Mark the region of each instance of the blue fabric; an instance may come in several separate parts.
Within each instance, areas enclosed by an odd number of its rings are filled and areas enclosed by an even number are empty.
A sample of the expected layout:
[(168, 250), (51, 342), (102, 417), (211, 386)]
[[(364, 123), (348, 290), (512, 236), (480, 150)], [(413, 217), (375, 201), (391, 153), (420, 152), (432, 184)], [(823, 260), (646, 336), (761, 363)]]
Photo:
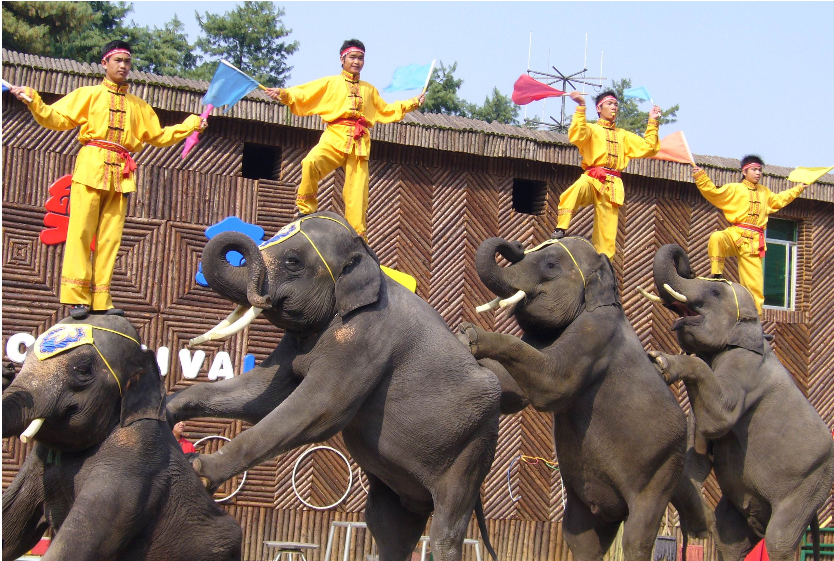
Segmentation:
[(422, 89), (425, 84), (432, 64), (419, 65), (414, 63), (409, 65), (400, 67), (395, 69), (390, 85), (383, 89), (384, 92), (390, 92)]
[(650, 95), (645, 87), (637, 87), (624, 90), (623, 94), (625, 99), (635, 98), (647, 101), (652, 100)]
[(9, 89), (4, 83), (2, 86), (2, 90), (3, 92), (8, 91), (9, 91)]
[(258, 87), (259, 83), (239, 70), (221, 60), (202, 101), (204, 105), (212, 104), (216, 107), (226, 105), (225, 114), (230, 108), (247, 94)]

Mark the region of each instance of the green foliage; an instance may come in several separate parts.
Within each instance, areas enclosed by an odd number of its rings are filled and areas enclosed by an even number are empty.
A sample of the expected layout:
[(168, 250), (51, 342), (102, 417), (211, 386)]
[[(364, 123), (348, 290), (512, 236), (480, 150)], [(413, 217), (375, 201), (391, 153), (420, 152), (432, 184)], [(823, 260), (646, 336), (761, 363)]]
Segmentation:
[(505, 124), (518, 124), (518, 119), (519, 107), (512, 101), (510, 97), (502, 95), (495, 86), (492, 93), (492, 97), (487, 97), (482, 107), (470, 105), (470, 117), (485, 121), (490, 123), (494, 121)]
[(137, 70), (168, 76), (180, 76), (196, 68), (197, 58), (192, 52), (193, 48), (189, 43), (184, 32), (184, 25), (176, 16), (161, 29), (154, 27), (152, 31), (146, 27), (132, 27), (127, 29), (128, 41), (131, 45), (134, 52), (133, 57), (133, 67)]
[(286, 64), (287, 57), (297, 51), (299, 47), (298, 40), (290, 43), (280, 40), (292, 32), (282, 24), (281, 18), (286, 13), (269, 1), (247, 1), (230, 12), (220, 15), (206, 13), (202, 16), (195, 13), (203, 34), (196, 42), (196, 47), (205, 55), (213, 59), (201, 65), (190, 75), (210, 80), (216, 68), (216, 61), (221, 58), (227, 60), (263, 84), (269, 86), (284, 86), (290, 76), (291, 67)]
[[(632, 99), (625, 100), (623, 94), (624, 90), (631, 88), (632, 84), (630, 79), (622, 79), (618, 81), (612, 81), (612, 85), (611, 89), (616, 92), (620, 100), (619, 107), (619, 112), (617, 116), (617, 127), (633, 132), (642, 136), (645, 132), (648, 120), (648, 111), (640, 111), (638, 104), (642, 100)], [(677, 104), (663, 111), (659, 120), (660, 125), (676, 123), (676, 112), (681, 108)], [(588, 105), (594, 105), (591, 100)]]
[(457, 69), (457, 61), (447, 67), (441, 62), (434, 70), (426, 95), (426, 100), (420, 110), (425, 113), (432, 113), (468, 117), (489, 122), (495, 121), (507, 124), (517, 124), (518, 108), (509, 97), (502, 95), (497, 88), (493, 88), (492, 97), (486, 97), (483, 107), (468, 102), (458, 96), (458, 91), (463, 83), (463, 79), (456, 79), (454, 75)]

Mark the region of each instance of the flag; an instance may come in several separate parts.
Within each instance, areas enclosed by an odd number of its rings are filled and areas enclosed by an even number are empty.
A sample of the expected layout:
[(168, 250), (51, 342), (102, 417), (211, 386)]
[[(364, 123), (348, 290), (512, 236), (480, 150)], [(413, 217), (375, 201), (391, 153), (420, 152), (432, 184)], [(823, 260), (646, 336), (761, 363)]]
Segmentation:
[(623, 95), (625, 99), (632, 99), (630, 98), (640, 99), (646, 101), (651, 101), (651, 97), (646, 88), (644, 87), (635, 87), (623, 91)]
[(813, 183), (832, 170), (834, 166), (829, 167), (816, 167), (814, 168), (798, 167), (791, 172), (788, 177), (788, 181), (802, 183), (809, 185)]
[(661, 140), (661, 144), (659, 152), (652, 159), (662, 160), (690, 164), (695, 163), (687, 142), (684, 135), (683, 131), (679, 131), (671, 134)]
[(412, 64), (396, 68), (394, 71), (393, 76), (389, 85), (382, 90), (388, 93), (399, 91), (422, 89), (427, 82), (429, 75), (433, 68), (433, 63), (422, 65)]
[(221, 60), (202, 101), (204, 105), (212, 105), (218, 107), (224, 105), (228, 106), (224, 112), (225, 113), (248, 93), (260, 86), (259, 82), (248, 76), (225, 60)]
[(2, 85), (2, 91), (4, 92), (9, 91), (9, 87), (4, 83)]
[(512, 101), (518, 105), (525, 105), (535, 101), (550, 97), (557, 97), (565, 95), (566, 92), (558, 90), (540, 82), (523, 73), (515, 83), (512, 96)]

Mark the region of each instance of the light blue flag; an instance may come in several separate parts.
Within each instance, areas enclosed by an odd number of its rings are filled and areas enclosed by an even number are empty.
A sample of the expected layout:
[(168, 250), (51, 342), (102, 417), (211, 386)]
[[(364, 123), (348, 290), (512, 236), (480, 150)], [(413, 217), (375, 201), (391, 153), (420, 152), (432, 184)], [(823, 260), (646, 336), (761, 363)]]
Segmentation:
[(625, 99), (635, 98), (647, 101), (651, 101), (651, 97), (646, 88), (644, 87), (637, 87), (624, 90), (623, 94)]
[(204, 105), (210, 104), (216, 107), (224, 105), (229, 106), (224, 110), (224, 114), (247, 94), (259, 86), (259, 82), (248, 76), (225, 60), (221, 60), (202, 101)]
[(410, 65), (399, 67), (395, 69), (391, 82), (392, 83), (382, 90), (388, 93), (398, 91), (422, 89), (428, 81), (429, 75), (433, 68), (433, 64), (417, 65), (419, 64), (410, 64)]

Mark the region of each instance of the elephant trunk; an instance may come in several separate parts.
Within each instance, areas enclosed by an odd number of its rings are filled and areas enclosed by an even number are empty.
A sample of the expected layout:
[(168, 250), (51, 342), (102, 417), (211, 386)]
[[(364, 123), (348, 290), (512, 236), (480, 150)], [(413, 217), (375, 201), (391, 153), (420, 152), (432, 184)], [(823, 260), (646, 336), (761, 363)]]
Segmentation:
[(25, 431), (36, 418), (35, 404), (31, 394), (24, 390), (12, 386), (3, 394), (2, 401), (2, 437), (7, 438), (13, 436), (19, 436)]
[[(212, 238), (205, 246), (202, 259), (204, 276), (210, 287), (220, 295), (242, 306), (264, 308), (270, 307), (269, 298), (261, 293), (265, 271), (265, 266), (258, 247), (252, 239), (245, 235), (237, 232), (224, 232)], [(228, 254), (233, 251), (242, 254), (245, 266), (233, 266), (228, 259)]]
[(520, 290), (524, 290), (522, 286), (523, 280), (518, 270), (512, 267), (501, 267), (496, 261), (496, 254), (499, 254), (512, 263), (518, 263), (525, 257), (522, 245), (518, 242), (511, 242), (497, 237), (486, 240), (479, 246), (476, 256), (476, 269), (479, 276), (486, 287), (499, 297), (506, 298), (514, 295)]
[(685, 302), (686, 294), (692, 294), (691, 280), (696, 276), (692, 272), (688, 256), (681, 246), (669, 244), (661, 247), (656, 253), (653, 264), (653, 276), (657, 293), (665, 302), (680, 301)]

